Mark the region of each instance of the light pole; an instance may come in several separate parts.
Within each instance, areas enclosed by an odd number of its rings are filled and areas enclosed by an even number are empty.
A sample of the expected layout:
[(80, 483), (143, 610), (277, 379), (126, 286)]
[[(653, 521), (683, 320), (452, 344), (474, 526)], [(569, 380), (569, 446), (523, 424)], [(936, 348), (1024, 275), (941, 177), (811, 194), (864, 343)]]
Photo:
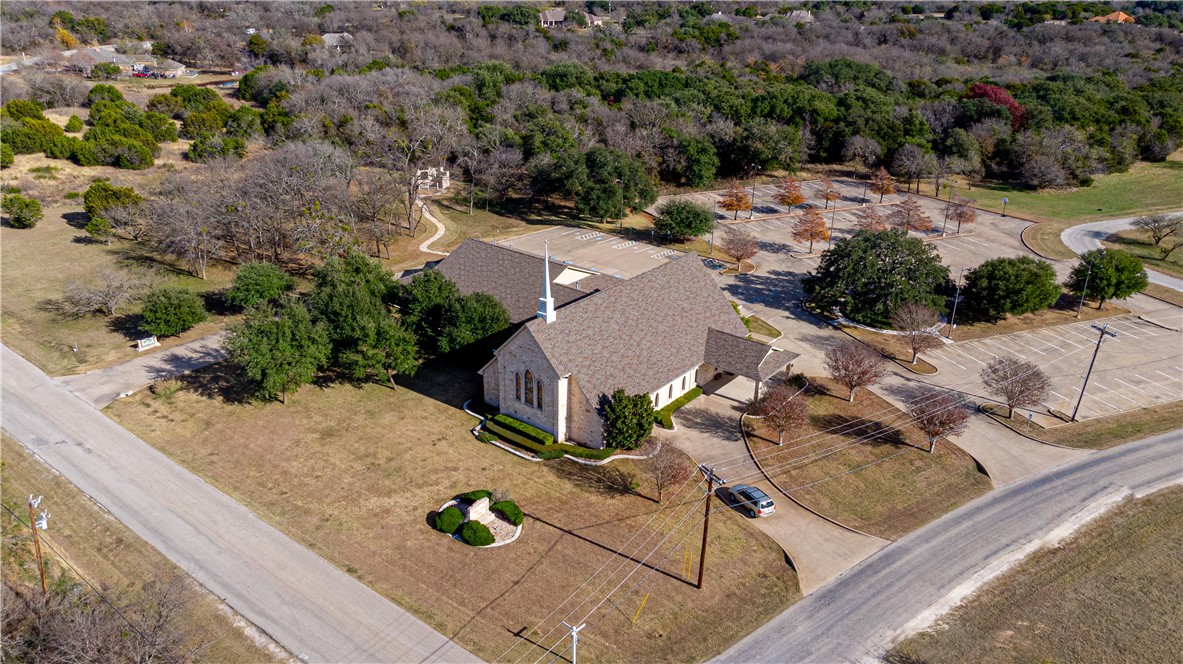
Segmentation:
[[(1086, 278), (1082, 289), (1080, 301), (1078, 305), (1078, 310), (1076, 314), (1077, 319), (1081, 316), (1083, 305), (1087, 291), (1089, 280), (1091, 276), (1091, 271), (1092, 261), (1090, 260), (1087, 264)], [(1104, 247), (1100, 251), (1105, 252)]]
[(755, 189), (755, 178), (760, 169), (758, 165), (752, 164), (751, 167), (753, 175), (753, 179), (751, 191), (751, 203), (752, 207), (749, 211), (749, 219), (754, 218), (754, 211), (756, 194)]
[(1071, 421), (1076, 421), (1076, 417), (1085, 393), (1092, 370), (1100, 348), (1105, 337), (1108, 336), (1116, 338), (1117, 334), (1113, 332), (1107, 331), (1108, 323), (1102, 326), (1092, 324), (1091, 327), (1099, 331), (1099, 337), (1087, 370), (1077, 403), (1074, 409), (1071, 417)]
[(586, 623), (580, 625), (576, 627), (564, 622), (563, 625), (567, 627), (571, 631), (572, 649), (571, 664), (577, 664), (577, 648), (579, 637), (578, 635), (579, 631), (586, 627)]
[(619, 220), (618, 233), (622, 233), (623, 227), (624, 204), (624, 200), (623, 181), (618, 178), (614, 181), (621, 185), (620, 190), (620, 196), (622, 217)]
[(48, 591), (47, 583), (39, 540), (38, 530), (46, 530), (48, 526), (47, 522), (50, 514), (44, 510), (40, 514), (40, 518), (35, 518), (34, 509), (39, 507), (43, 497), (38, 495), (35, 499), (31, 493), (28, 498), (29, 517), (35, 546), (35, 550), (40, 578), (43, 589), (43, 594), (47, 595)]
[(1002, 200), (1003, 204), (1003, 208), (1002, 211), (1001, 216), (1005, 217), (1006, 215), (1006, 206), (1009, 201), (1010, 200), (1006, 197), (1005, 196)]
[(861, 197), (862, 202), (860, 206), (865, 206), (868, 201), (865, 195), (869, 184), (869, 179), (864, 182), (864, 188)]
[(832, 212), (830, 228), (828, 236), (828, 242), (827, 249), (832, 248), (833, 235), (835, 222), (836, 210)]
[(949, 199), (948, 199), (943, 222), (941, 235), (944, 236), (946, 235), (947, 222), (948, 214), (950, 210), (954, 191), (952, 184), (949, 185), (950, 191)]
[(953, 307), (950, 319), (950, 328), (946, 338), (952, 340), (952, 335), (955, 325), (955, 318), (957, 307), (960, 297), (959, 295), (962, 282), (962, 278), (967, 268), (963, 267), (960, 272), (956, 289)]

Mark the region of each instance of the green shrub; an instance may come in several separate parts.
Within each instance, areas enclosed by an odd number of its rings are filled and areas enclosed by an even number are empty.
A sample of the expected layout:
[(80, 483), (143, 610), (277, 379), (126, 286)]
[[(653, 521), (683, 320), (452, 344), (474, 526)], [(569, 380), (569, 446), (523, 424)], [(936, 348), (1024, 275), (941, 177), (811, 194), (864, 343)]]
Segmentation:
[(538, 459), (545, 460), (551, 460), (561, 458), (565, 455), (564, 451), (560, 449), (554, 448), (552, 449), (546, 449), (536, 452), (535, 455)]
[(492, 492), (489, 490), (482, 489), (480, 490), (476, 490), (461, 494), (455, 497), (458, 500), (464, 500), (470, 502), (474, 502), (482, 498), (492, 497)]
[(250, 262), (242, 265), (238, 270), (232, 285), (225, 294), (225, 301), (234, 306), (245, 308), (263, 302), (277, 300), (295, 287), (295, 279), (273, 264), (260, 262)]
[(490, 419), (499, 428), (521, 436), (533, 442), (544, 445), (550, 445), (554, 443), (554, 436), (528, 424), (504, 414), (499, 414)]
[(702, 394), (701, 387), (696, 386), (680, 397), (659, 410), (655, 412), (655, 422), (667, 430), (673, 429), (672, 414), (689, 403)]
[(81, 118), (77, 115), (71, 115), (65, 126), (65, 131), (70, 132), (78, 132), (82, 131), (84, 126)]
[(435, 528), (441, 532), (451, 535), (459, 528), (464, 521), (464, 515), (456, 506), (450, 506), (436, 514), (435, 520)]
[(202, 134), (195, 139), (184, 155), (188, 160), (202, 164), (218, 157), (232, 157), (240, 159), (246, 155), (247, 150), (245, 141), (241, 138), (224, 136), (217, 134)]
[(180, 133), (181, 137), (189, 139), (195, 139), (202, 135), (213, 134), (220, 134), (222, 129), (223, 124), (216, 114), (212, 113), (191, 113), (183, 121)]
[(6, 143), (0, 143), (0, 168), (9, 168), (14, 162), (15, 156), (11, 146)]
[(174, 336), (187, 330), (206, 319), (208, 315), (205, 309), (201, 298), (189, 291), (177, 288), (162, 287), (149, 292), (144, 298), (142, 311), (143, 329), (158, 337)]
[(82, 194), (76, 191), (69, 191), (64, 196), (65, 199), (76, 199), (81, 198)]
[(40, 202), (35, 199), (25, 197), (15, 194), (3, 196), (0, 208), (8, 216), (10, 227), (21, 229), (34, 227), (42, 218), (42, 211)]
[(91, 70), (91, 78), (98, 80), (110, 80), (118, 77), (122, 71), (116, 63), (101, 62), (95, 64)]
[(5, 104), (3, 109), (11, 119), (19, 121), (24, 118), (29, 118), (43, 120), (47, 120), (42, 112), (44, 109), (40, 103), (32, 100), (20, 99), (15, 99)]
[(477, 439), (481, 441), (481, 442), (490, 443), (497, 441), (497, 437), (490, 433), (485, 431), (479, 431), (477, 434)]
[(460, 534), (462, 541), (471, 546), (478, 547), (487, 546), (493, 544), (495, 540), (489, 529), (483, 524), (477, 521), (466, 521), (460, 529)]
[(516, 526), (520, 526), (524, 519), (521, 509), (513, 501), (507, 500), (492, 504), (490, 509), (502, 515), (511, 523)]
[(105, 84), (97, 84), (91, 88), (85, 101), (83, 106), (90, 107), (99, 101), (123, 101), (125, 100), (121, 92), (113, 86)]

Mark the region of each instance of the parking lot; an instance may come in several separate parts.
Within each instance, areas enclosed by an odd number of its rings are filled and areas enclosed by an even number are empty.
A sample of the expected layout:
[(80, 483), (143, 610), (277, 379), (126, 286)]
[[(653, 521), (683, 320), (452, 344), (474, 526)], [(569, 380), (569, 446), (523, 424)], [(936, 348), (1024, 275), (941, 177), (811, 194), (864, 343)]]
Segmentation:
[(549, 244), (550, 255), (556, 260), (608, 275), (628, 279), (683, 255), (680, 251), (653, 245), (642, 240), (643, 235), (633, 237), (586, 229), (566, 227), (556, 227), (504, 240), (498, 243), (541, 257), (545, 251), (544, 244)]
[[(857, 208), (865, 204), (879, 204), (879, 196), (869, 191), (865, 181), (837, 177), (833, 182), (841, 197), (827, 205), (822, 196), (823, 185), (817, 180), (801, 182), (801, 190), (807, 201), (789, 211), (789, 207), (776, 202), (775, 197), (780, 191), (775, 184), (750, 184), (746, 187), (753, 204), (753, 210), (735, 213), (722, 210), (718, 203), (726, 192), (722, 190), (659, 197), (656, 203), (646, 211), (656, 215), (656, 209), (664, 202), (671, 199), (680, 199), (693, 201), (714, 210), (717, 221), (747, 220), (756, 221), (783, 217), (798, 213), (805, 208), (812, 207), (825, 210)], [(882, 204), (896, 203), (904, 199), (898, 194), (884, 196)]]

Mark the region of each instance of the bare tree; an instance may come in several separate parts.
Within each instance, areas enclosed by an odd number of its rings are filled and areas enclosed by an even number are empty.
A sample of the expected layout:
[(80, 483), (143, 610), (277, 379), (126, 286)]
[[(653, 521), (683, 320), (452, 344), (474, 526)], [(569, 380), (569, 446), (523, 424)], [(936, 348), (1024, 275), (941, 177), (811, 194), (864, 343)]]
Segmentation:
[(959, 435), (965, 431), (968, 426), (970, 415), (962, 401), (952, 396), (949, 392), (930, 388), (921, 396), (913, 400), (908, 409), (909, 414), (916, 424), (929, 438), (929, 454), (934, 453), (937, 438)]
[(65, 318), (74, 319), (93, 314), (102, 314), (109, 317), (116, 315), (121, 307), (143, 295), (151, 285), (150, 279), (143, 274), (114, 269), (104, 269), (98, 273), (97, 283), (86, 284), (75, 282), (66, 286), (63, 297), (46, 303), (47, 307)]
[(940, 319), (937, 311), (920, 303), (905, 303), (891, 316), (891, 323), (895, 330), (903, 333), (904, 338), (912, 353), (911, 364), (916, 365), (920, 352), (937, 348), (942, 345), (940, 338), (934, 333), (933, 329), (938, 323)]
[(892, 168), (896, 173), (908, 177), (910, 186), (915, 181), (919, 192), (919, 182), (922, 177), (931, 171), (933, 167), (931, 155), (927, 153), (920, 147), (910, 144), (906, 144), (898, 149), (892, 161)]
[(883, 148), (876, 140), (859, 135), (848, 138), (843, 148), (842, 155), (843, 160), (847, 162), (857, 161), (869, 172), (871, 168), (878, 164), (883, 154)]
[(523, 154), (520, 149), (508, 147), (498, 147), (488, 153), (483, 153), (474, 176), (476, 182), (483, 192), (487, 211), (490, 200), (499, 201), (504, 199), (520, 176), (524, 165)]
[(1011, 357), (998, 357), (991, 361), (980, 373), (981, 380), (989, 391), (1002, 399), (1008, 406), (1008, 417), (1012, 418), (1016, 407), (1034, 406), (1046, 400), (1051, 388), (1050, 378), (1034, 363)]
[(196, 180), (187, 179), (183, 183), (179, 182), (164, 196), (152, 202), (153, 234), (154, 241), (160, 250), (185, 262), (197, 277), (204, 280), (209, 262), (219, 257), (223, 244), (223, 238), (212, 222), (204, 189)]
[(822, 178), (821, 182), (822, 192), (822, 197), (826, 202), (825, 209), (828, 209), (828, 205), (832, 202), (839, 200), (841, 198), (841, 194), (832, 181), (828, 178)]
[(855, 213), (856, 219), (856, 229), (874, 232), (880, 232), (886, 230), (888, 227), (886, 220), (880, 212), (875, 207), (865, 207), (860, 209)]
[(1183, 217), (1176, 215), (1158, 214), (1139, 217), (1132, 222), (1133, 227), (1150, 235), (1154, 246), (1160, 246), (1164, 239), (1179, 232), (1183, 223)]
[(803, 427), (808, 420), (808, 413), (807, 402), (800, 389), (796, 389), (784, 384), (780, 384), (771, 388), (755, 405), (754, 414), (762, 417), (766, 423), (778, 433), (778, 445), (783, 445), (785, 432)]
[(909, 196), (887, 216), (888, 221), (906, 232), (910, 230), (927, 231), (932, 229), (932, 220), (925, 213), (917, 201), (913, 197)]
[(759, 250), (759, 239), (749, 231), (738, 228), (728, 228), (724, 233), (720, 243), (721, 248), (729, 255), (741, 262), (753, 258)]
[(693, 466), (686, 454), (667, 442), (663, 442), (657, 453), (642, 462), (643, 469), (651, 478), (658, 493), (658, 503), (662, 502), (664, 498), (664, 490), (684, 482), (691, 476)]
[(886, 363), (881, 354), (868, 346), (856, 340), (848, 339), (827, 350), (825, 354), (824, 366), (832, 379), (849, 389), (849, 401), (853, 402), (857, 388), (870, 386), (882, 379), (886, 372)]

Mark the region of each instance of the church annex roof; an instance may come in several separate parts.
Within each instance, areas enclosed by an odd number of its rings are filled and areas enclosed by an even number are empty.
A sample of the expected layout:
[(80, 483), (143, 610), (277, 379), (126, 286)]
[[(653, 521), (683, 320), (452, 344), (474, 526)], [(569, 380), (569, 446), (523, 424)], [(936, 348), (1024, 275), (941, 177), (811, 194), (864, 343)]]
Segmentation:
[(559, 375), (573, 375), (586, 395), (594, 401), (620, 387), (631, 394), (650, 393), (703, 361), (710, 328), (742, 337), (747, 334), (744, 325), (698, 256), (691, 253), (621, 283), (610, 290), (571, 303), (559, 310), (555, 322), (548, 324), (538, 319), (528, 322), (522, 332), (533, 336)]
[(704, 357), (705, 362), (725, 371), (747, 377), (762, 382), (772, 377), (800, 355), (787, 351), (737, 335), (715, 329), (709, 329), (707, 335)]
[[(484, 292), (494, 297), (505, 307), (513, 324), (518, 324), (533, 317), (537, 311), (543, 271), (543, 258), (505, 246), (473, 239), (465, 241), (434, 268), (456, 283), (462, 294)], [(605, 275), (589, 275), (570, 285), (555, 283), (567, 266), (551, 259), (552, 293), (557, 309), (596, 292), (618, 285), (621, 280)]]

